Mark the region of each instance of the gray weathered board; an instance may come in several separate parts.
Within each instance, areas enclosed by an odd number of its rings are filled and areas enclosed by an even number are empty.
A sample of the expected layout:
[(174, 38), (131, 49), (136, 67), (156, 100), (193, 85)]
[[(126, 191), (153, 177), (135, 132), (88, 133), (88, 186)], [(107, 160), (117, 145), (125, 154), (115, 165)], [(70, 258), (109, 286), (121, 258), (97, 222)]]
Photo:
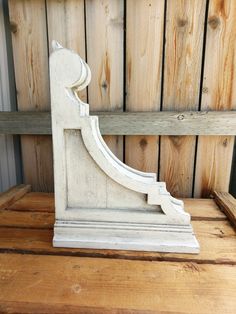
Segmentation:
[(56, 220), (54, 227), (54, 246), (108, 249), (140, 250), (149, 251), (191, 253), (199, 253), (199, 245), (194, 235), (190, 222), (190, 215), (184, 211), (183, 202), (174, 198), (167, 192), (165, 182), (157, 182), (156, 174), (143, 172), (134, 169), (121, 162), (110, 150), (104, 141), (99, 130), (98, 117), (89, 114), (89, 105), (80, 100), (77, 93), (87, 87), (92, 77), (88, 65), (73, 51), (63, 48), (58, 43), (53, 42), (54, 51), (50, 57), (50, 82), (52, 118), (54, 165)]
[[(121, 135), (236, 135), (236, 111), (213, 111), (183, 112), (172, 112), (164, 111), (162, 112), (122, 112), (118, 113), (104, 112), (92, 112), (91, 114), (98, 115), (100, 128), (102, 134)], [(51, 134), (51, 116), (50, 112), (0, 112), (0, 134)]]

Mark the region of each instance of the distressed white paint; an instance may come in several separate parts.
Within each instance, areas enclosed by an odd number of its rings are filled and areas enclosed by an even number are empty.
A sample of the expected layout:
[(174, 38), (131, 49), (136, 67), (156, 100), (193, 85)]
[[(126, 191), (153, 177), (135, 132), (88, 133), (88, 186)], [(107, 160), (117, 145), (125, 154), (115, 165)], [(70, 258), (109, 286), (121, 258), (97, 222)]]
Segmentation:
[(81, 90), (89, 84), (91, 76), (89, 67), (76, 53), (62, 47), (58, 43), (53, 42), (54, 51), (50, 57), (50, 74), (54, 160), (56, 221), (54, 229), (54, 246), (113, 249), (148, 250), (167, 252), (182, 252), (197, 253), (200, 249), (191, 227), (189, 214), (185, 213), (182, 201), (175, 199), (168, 193), (164, 182), (156, 182), (156, 174), (140, 172), (129, 167), (116, 158), (104, 142), (99, 130), (98, 116), (89, 116), (89, 105), (81, 101), (77, 96), (76, 91)]

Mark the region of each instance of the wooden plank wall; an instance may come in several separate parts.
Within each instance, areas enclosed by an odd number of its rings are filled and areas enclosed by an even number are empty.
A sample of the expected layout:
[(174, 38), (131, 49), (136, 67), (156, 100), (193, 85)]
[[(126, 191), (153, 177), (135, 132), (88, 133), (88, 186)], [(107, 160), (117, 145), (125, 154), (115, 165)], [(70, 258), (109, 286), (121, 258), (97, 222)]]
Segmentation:
[[(8, 53), (9, 52), (7, 42), (7, 28), (4, 22), (4, 15), (3, 13), (5, 8), (4, 5), (3, 0), (0, 0), (0, 65), (0, 111), (9, 111), (14, 110), (15, 98), (11, 97), (14, 90), (11, 78), (10, 64), (11, 58)], [(0, 193), (8, 189), (14, 185), (18, 182), (17, 173), (17, 165), (16, 161), (18, 156), (18, 152), (14, 144), (14, 137), (11, 135), (0, 134)]]
[[(51, 50), (50, 43), (52, 39), (56, 39), (64, 45), (77, 51), (88, 61), (92, 71), (92, 80), (88, 90), (81, 93), (81, 99), (89, 101), (92, 110), (101, 111), (121, 111), (212, 110), (236, 110), (236, 89), (234, 65), (236, 58), (236, 0), (65, 0), (9, 0), (9, 16), (11, 25), (18, 105), (19, 110), (36, 110), (41, 111), (50, 109), (48, 70), (48, 56)], [(104, 136), (107, 143), (114, 153), (128, 164), (140, 170), (157, 172), (160, 180), (165, 180), (171, 193), (179, 197), (209, 196), (211, 190), (218, 189), (227, 191), (229, 185), (234, 137), (226, 136), (146, 136), (111, 136)], [(23, 135), (21, 139), (24, 181), (33, 185), (33, 190), (44, 191), (51, 191), (53, 187), (52, 152), (50, 136), (41, 136)]]

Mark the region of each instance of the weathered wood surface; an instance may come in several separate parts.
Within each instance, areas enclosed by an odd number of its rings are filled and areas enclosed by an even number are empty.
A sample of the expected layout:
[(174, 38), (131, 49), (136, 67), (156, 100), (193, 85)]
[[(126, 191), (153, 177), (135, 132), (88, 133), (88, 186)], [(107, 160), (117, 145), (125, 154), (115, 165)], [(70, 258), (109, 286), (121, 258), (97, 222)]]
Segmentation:
[[(190, 254), (182, 254), (166, 253), (114, 250), (85, 249), (75, 248), (58, 248), (52, 247), (53, 230), (52, 229), (53, 215), (49, 213), (21, 213), (22, 215), (12, 212), (8, 214), (5, 210), (0, 217), (1, 221), (0, 228), (0, 252), (13, 252), (32, 254), (67, 255), (72, 256), (83, 256), (113, 258), (136, 260), (161, 261), (190, 261), (202, 264), (212, 263), (215, 264), (231, 264), (236, 265), (236, 235), (230, 224), (226, 221), (191, 221), (201, 247), (200, 254), (196, 255)], [(14, 221), (11, 227), (9, 223)], [(27, 219), (29, 223), (27, 226)], [(9, 217), (9, 222), (7, 221)]]
[(52, 229), (54, 221), (54, 199), (53, 194), (32, 192), (27, 194), (6, 209), (0, 212), (0, 251), (23, 252), (25, 253), (63, 255), (88, 256), (92, 256), (112, 258), (136, 259), (145, 260), (192, 261), (200, 263), (236, 264), (236, 236), (234, 231), (227, 221), (225, 216), (212, 199), (184, 199), (185, 207), (187, 211), (191, 214), (193, 227), (200, 242), (201, 247), (201, 251), (199, 255), (183, 254), (168, 254), (149, 252), (131, 252), (127, 251), (78, 249), (53, 248), (51, 244), (53, 234)]
[[(12, 0), (8, 2), (9, 4), (9, 11), (12, 35), (13, 52), (16, 83), (18, 110), (23, 111), (29, 110), (36, 111), (49, 110), (49, 90), (48, 67), (48, 57), (47, 34), (46, 19), (45, 0), (39, 0), (36, 1), (32, 0), (27, 1), (23, 0), (16, 1)], [(53, 191), (53, 175), (52, 146), (51, 137), (21, 135), (21, 144), (23, 171), (24, 183), (32, 185), (33, 190), (46, 191)]]
[(6, 313), (69, 313), (187, 313), (234, 313), (236, 305), (235, 295), (236, 283), (236, 233), (226, 220), (225, 215), (221, 212), (212, 199), (188, 199), (184, 200), (186, 207), (196, 220), (193, 224), (202, 247), (200, 255), (163, 254), (148, 252), (138, 252), (103, 250), (65, 249), (52, 247), (53, 201), (53, 194), (30, 192), (6, 209), (0, 211), (0, 288), (1, 292), (0, 301), (0, 311)]
[[(166, 24), (166, 40), (165, 49), (163, 99), (162, 110), (198, 110), (198, 104), (199, 98), (203, 40), (204, 26), (204, 20), (206, 8), (206, 0), (197, 0), (171, 1), (167, 1)], [(183, 137), (171, 136), (165, 136), (161, 138), (160, 153), (160, 180), (167, 182), (167, 187), (171, 194), (181, 197), (192, 197), (194, 166), (194, 160), (196, 140), (195, 136), (187, 136)]]
[[(55, 220), (54, 209), (51, 204), (54, 202), (54, 195), (52, 194), (50, 198), (46, 195), (40, 195), (34, 192), (31, 192), (26, 195), (18, 200), (16, 200), (13, 205), (9, 202), (9, 206), (6, 206), (6, 202), (4, 207), (0, 206), (0, 208), (5, 210), (0, 211), (0, 227), (6, 227), (33, 228), (42, 229), (40, 228), (52, 229)], [(190, 213), (193, 221), (222, 221), (227, 219), (225, 215), (221, 212), (213, 200), (207, 200), (196, 199), (196, 201), (192, 199), (184, 199), (186, 211)]]
[[(98, 111), (123, 111), (123, 85), (124, 63), (124, 2), (119, 0), (102, 0), (92, 1), (85, 1), (86, 7), (86, 11), (87, 61), (91, 69), (92, 75), (91, 83), (88, 87), (88, 98), (91, 110)], [(123, 136), (108, 136), (104, 136), (105, 141), (113, 153), (121, 160), (123, 160)]]
[[(164, 0), (156, 1), (141, 1), (129, 0), (126, 4), (126, 88), (125, 94), (126, 96), (126, 111), (160, 111), (161, 95), (162, 56), (163, 40), (164, 14)], [(129, 165), (139, 170), (158, 173), (158, 160), (159, 138), (155, 136), (146, 136), (154, 133), (147, 134), (140, 131), (135, 134), (140, 136), (125, 137), (125, 162)], [(151, 124), (150, 119), (147, 124)]]
[(34, 192), (30, 192), (32, 193), (27, 193), (24, 197), (18, 200), (8, 207), (8, 209), (12, 210), (21, 211), (34, 211), (39, 212), (37, 211), (48, 212), (55, 212), (54, 195), (55, 194), (50, 193)]
[(13, 187), (8, 190), (7, 191), (0, 194), (0, 209), (4, 209), (8, 207), (15, 202), (21, 198), (27, 193), (31, 191), (31, 186), (29, 185), (22, 184)]
[[(199, 108), (203, 111), (216, 110), (235, 110), (235, 73), (234, 69), (235, 49), (235, 0), (229, 0), (188, 0), (180, 1), (176, 4), (174, 0), (147, 1), (143, 0), (112, 1), (38, 0), (10, 0), (9, 5), (15, 67), (17, 96), (19, 110), (49, 110), (48, 89), (48, 55), (53, 37), (66, 46), (79, 52), (83, 57), (87, 57), (93, 71), (93, 85), (89, 90), (89, 100), (96, 110), (108, 111), (113, 110), (142, 111), (175, 110), (179, 111)], [(120, 159), (125, 158), (127, 162), (137, 168), (157, 171), (161, 178), (165, 178), (171, 189), (185, 194), (191, 190), (192, 180), (192, 167), (195, 163), (194, 197), (207, 196), (215, 189), (227, 191), (231, 166), (233, 141), (236, 127), (228, 124), (228, 119), (213, 118), (195, 127), (196, 120), (170, 121), (166, 130), (161, 121), (157, 123), (150, 117), (150, 123), (135, 126), (131, 120), (130, 126), (119, 121), (114, 129), (106, 128), (106, 141)], [(20, 129), (22, 140), (22, 151), (25, 176), (38, 190), (52, 191), (52, 156), (50, 139), (44, 137), (26, 136), (27, 130)], [(50, 126), (44, 121), (40, 122), (47, 124), (47, 131), (33, 126), (30, 134), (50, 134)], [(12, 134), (18, 131), (4, 124), (1, 132)], [(197, 151), (194, 147), (195, 139), (194, 135), (206, 135), (199, 138)], [(158, 135), (170, 136), (159, 142)], [(84, 101), (87, 95), (85, 90), (81, 95)], [(125, 143), (120, 135), (128, 135)], [(202, 22), (208, 10), (204, 28)], [(189, 136), (180, 138), (171, 135)], [(216, 139), (207, 135), (218, 135)], [(127, 133), (120, 130), (127, 127)], [(175, 179), (174, 172), (180, 175)]]
[[(236, 38), (236, 1), (227, 0), (223, 1), (219, 0), (209, 0), (209, 9), (207, 23), (207, 30), (202, 93), (201, 110), (236, 110), (236, 87), (235, 64)], [(214, 190), (228, 192), (230, 177), (233, 151), (234, 141), (234, 137), (227, 136), (223, 137), (199, 137), (198, 145), (197, 149), (195, 185), (194, 197), (206, 197)]]
[(207, 313), (234, 313), (236, 304), (235, 296), (236, 282), (236, 267), (229, 265), (198, 265), (194, 263), (176, 263), (172, 262), (158, 263), (153, 263), (138, 261), (127, 261), (108, 259), (85, 258), (61, 256), (44, 256), (5, 254), (0, 254), (1, 270), (0, 284), (3, 288), (0, 297), (1, 311), (8, 311), (8, 309), (19, 312), (19, 308), (25, 313), (36, 309), (36, 313), (47, 311), (51, 308), (52, 313), (61, 306), (59, 312), (68, 312), (72, 308), (73, 312), (82, 310), (83, 313), (87, 313), (85, 309), (89, 307), (95, 314), (97, 308), (104, 308), (112, 313), (135, 313), (136, 308), (143, 313), (150, 310), (154, 313), (198, 313), (203, 311)]
[[(16, 211), (37, 212), (54, 213), (55, 209), (54, 200), (54, 193), (31, 192), (28, 193), (22, 198), (16, 201), (10, 206), (8, 208), (9, 210)], [(192, 220), (225, 220), (226, 216), (221, 212), (216, 204), (213, 199), (183, 199), (186, 210), (191, 216)]]
[[(60, 1), (54, 0), (46, 0), (47, 6), (47, 12), (48, 40), (49, 52), (52, 52), (52, 40), (56, 40), (62, 45), (79, 53), (81, 57), (85, 59), (86, 55), (85, 34), (85, 11), (84, 0), (64, 0)], [(83, 101), (87, 102), (87, 90), (82, 90), (84, 91), (78, 92), (79, 96)]]
[[(165, 111), (161, 112), (125, 112), (121, 113), (111, 112), (90, 112), (99, 116), (100, 129), (102, 134), (133, 135), (158, 135), (156, 134), (165, 135), (236, 135), (236, 111), (213, 111), (189, 112), (185, 111), (179, 112), (174, 111), (172, 112)], [(0, 133), (11, 134), (40, 134), (44, 135), (51, 134), (51, 117), (49, 112), (0, 112)]]
[(222, 192), (214, 191), (214, 195), (215, 201), (218, 205), (219, 207), (222, 211), (228, 218), (230, 222), (236, 230), (236, 200), (231, 194), (226, 192)]

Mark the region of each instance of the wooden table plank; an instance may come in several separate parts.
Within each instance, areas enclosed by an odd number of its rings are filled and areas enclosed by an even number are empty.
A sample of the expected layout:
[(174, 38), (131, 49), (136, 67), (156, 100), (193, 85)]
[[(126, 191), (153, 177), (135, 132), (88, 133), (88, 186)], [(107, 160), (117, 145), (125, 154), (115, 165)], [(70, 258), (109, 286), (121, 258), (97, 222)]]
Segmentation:
[(31, 192), (27, 194), (21, 199), (10, 206), (7, 208), (11, 210), (22, 211), (52, 212), (55, 212), (54, 198), (54, 194), (52, 193)]
[[(32, 192), (27, 194), (22, 198), (11, 205), (8, 209), (16, 211), (26, 211), (53, 212), (55, 211), (54, 204), (54, 193), (42, 193)], [(192, 220), (221, 220), (226, 219), (225, 215), (220, 211), (218, 207), (212, 199), (183, 199), (185, 204), (186, 211), (190, 213)]]
[(218, 205), (219, 207), (222, 211), (228, 218), (230, 222), (235, 229), (236, 231), (236, 200), (230, 193), (224, 192), (219, 192), (215, 191), (214, 193), (215, 201)]
[(42, 218), (38, 221), (41, 225), (42, 229), (35, 229), (35, 223), (39, 216), (35, 216), (35, 221), (29, 228), (0, 228), (0, 252), (12, 252), (51, 255), (89, 256), (137, 260), (150, 260), (173, 261), (194, 261), (198, 263), (227, 264), (236, 264), (236, 233), (227, 221), (193, 221), (192, 223), (198, 239), (200, 243), (200, 254), (180, 254), (148, 252), (127, 251), (109, 250), (78, 249), (64, 248), (52, 248), (53, 229), (46, 229)]
[(7, 191), (0, 194), (0, 209), (4, 209), (8, 207), (15, 202), (20, 199), (27, 193), (31, 191), (31, 186), (29, 185), (22, 184), (13, 187), (8, 190)]
[[(7, 227), (30, 228), (45, 228), (49, 229), (52, 228), (55, 220), (54, 207), (54, 200), (52, 195), (45, 194), (40, 198), (37, 197), (36, 193), (28, 193), (29, 197), (25, 196), (27, 200), (32, 201), (30, 206), (30, 202), (26, 203), (27, 207), (23, 207), (22, 204), (25, 204), (25, 200), (23, 198), (17, 202), (14, 210), (14, 204), (9, 208), (11, 209), (0, 210), (0, 227)], [(220, 211), (218, 207), (213, 200), (200, 200), (194, 201), (191, 199), (185, 199), (185, 204), (186, 210), (191, 213), (192, 221), (201, 221), (206, 220), (213, 221), (217, 221), (228, 220), (224, 213)], [(43, 200), (41, 204), (39, 201), (39, 198)], [(30, 194), (33, 194), (33, 201), (32, 199)]]
[(27, 228), (32, 229), (30, 228), (43, 229), (52, 229), (55, 221), (55, 214), (53, 213), (44, 212), (22, 211), (22, 212), (11, 210), (0, 210), (0, 227), (19, 228)]
[(110, 313), (120, 313), (118, 309), (131, 311), (138, 309), (142, 311), (148, 310), (157, 313), (205, 313), (235, 313), (236, 303), (235, 293), (236, 287), (236, 267), (228, 265), (198, 265), (194, 263), (167, 263), (113, 260), (90, 258), (22, 255), (8, 254), (0, 254), (1, 267), (0, 272), (0, 282), (1, 292), (0, 297), (1, 311), (6, 312), (10, 305), (11, 310), (19, 311), (18, 306), (25, 307), (25, 312), (30, 312), (31, 306), (37, 304), (38, 312), (46, 307), (51, 307), (53, 313), (60, 306), (67, 312), (65, 306), (71, 306), (78, 310), (85, 307), (92, 308), (96, 314), (96, 308), (110, 309)]

